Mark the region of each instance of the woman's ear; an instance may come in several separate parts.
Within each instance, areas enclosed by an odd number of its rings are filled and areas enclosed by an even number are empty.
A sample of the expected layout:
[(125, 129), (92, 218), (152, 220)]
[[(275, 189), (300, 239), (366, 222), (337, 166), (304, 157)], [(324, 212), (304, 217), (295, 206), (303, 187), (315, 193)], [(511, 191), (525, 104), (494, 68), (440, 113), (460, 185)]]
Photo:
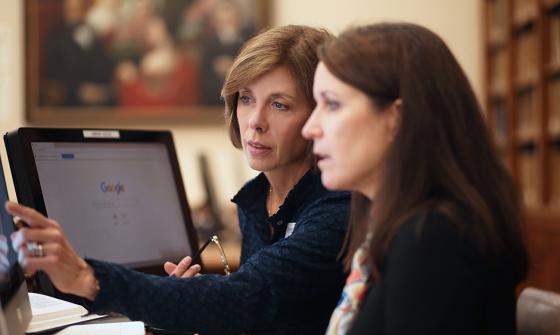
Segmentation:
[(399, 132), (401, 120), (402, 104), (402, 99), (398, 98), (389, 105), (384, 113), (387, 115), (388, 121), (389, 134), (391, 138), (391, 141), (393, 141)]

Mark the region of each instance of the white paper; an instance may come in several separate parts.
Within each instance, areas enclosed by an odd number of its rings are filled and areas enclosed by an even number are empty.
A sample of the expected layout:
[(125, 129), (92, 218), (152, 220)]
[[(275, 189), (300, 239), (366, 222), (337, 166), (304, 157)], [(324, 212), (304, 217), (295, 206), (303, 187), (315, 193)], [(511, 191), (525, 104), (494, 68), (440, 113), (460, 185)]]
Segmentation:
[(28, 293), (30, 301), (33, 317), (26, 331), (28, 333), (35, 333), (57, 328), (86, 321), (97, 319), (104, 317), (103, 315), (92, 314), (88, 314), (87, 310), (82, 306), (49, 296), (35, 293)]
[(42, 321), (48, 319), (57, 318), (65, 316), (82, 316), (87, 314), (88, 312), (85, 308), (79, 305), (45, 295), (34, 293), (28, 293), (32, 309), (33, 321)]
[(106, 335), (145, 335), (144, 324), (141, 322), (121, 322), (119, 323), (105, 323), (97, 324), (81, 325), (71, 326), (61, 331), (56, 333), (55, 335), (97, 335), (101, 334)]

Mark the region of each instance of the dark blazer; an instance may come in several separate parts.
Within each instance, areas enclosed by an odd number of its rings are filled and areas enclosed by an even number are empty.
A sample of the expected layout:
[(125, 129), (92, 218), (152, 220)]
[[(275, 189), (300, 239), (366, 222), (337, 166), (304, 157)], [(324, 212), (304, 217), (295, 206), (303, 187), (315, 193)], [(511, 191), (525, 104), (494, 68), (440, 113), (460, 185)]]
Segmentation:
[(441, 214), (431, 213), (421, 225), (417, 217), (404, 224), (398, 231), (390, 246), (386, 260), (380, 270), (381, 274), (378, 280), (370, 284), (368, 293), (349, 335), (372, 334), (431, 334), (515, 334), (515, 289), (517, 282), (514, 275), (512, 262), (504, 257), (493, 258), (485, 255), (473, 238), (467, 224), (457, 225)]

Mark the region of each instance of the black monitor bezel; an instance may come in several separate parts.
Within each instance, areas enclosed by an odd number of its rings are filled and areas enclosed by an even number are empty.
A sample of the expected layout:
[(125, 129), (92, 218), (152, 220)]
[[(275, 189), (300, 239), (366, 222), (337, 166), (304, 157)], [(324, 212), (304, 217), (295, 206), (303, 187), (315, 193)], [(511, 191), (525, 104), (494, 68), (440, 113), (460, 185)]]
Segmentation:
[[(48, 216), (41, 188), (37, 169), (31, 144), (35, 142), (47, 142), (86, 143), (160, 143), (165, 145), (168, 153), (179, 200), (183, 216), (183, 220), (191, 248), (190, 253), (194, 254), (198, 247), (198, 238), (193, 223), (180, 168), (171, 132), (164, 130), (138, 130), (97, 128), (93, 129), (79, 128), (40, 128), (22, 127), (17, 130), (17, 136), (20, 142), (24, 163), (19, 169), (25, 169), (25, 174), (29, 182), (32, 195), (32, 203), (28, 204), (43, 214)], [(139, 271), (157, 274), (164, 274), (161, 262), (134, 268)], [(84, 131), (96, 132), (106, 134), (118, 132), (119, 137), (84, 137)], [(177, 262), (180, 258), (167, 260)]]

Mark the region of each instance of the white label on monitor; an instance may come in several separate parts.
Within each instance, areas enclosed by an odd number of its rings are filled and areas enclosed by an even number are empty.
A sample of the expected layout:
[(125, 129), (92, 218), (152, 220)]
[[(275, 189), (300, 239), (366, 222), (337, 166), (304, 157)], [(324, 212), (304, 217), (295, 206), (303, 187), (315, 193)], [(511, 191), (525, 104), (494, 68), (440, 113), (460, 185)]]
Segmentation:
[(83, 130), (83, 134), (84, 138), (107, 138), (116, 139), (120, 138), (120, 132), (117, 130)]

